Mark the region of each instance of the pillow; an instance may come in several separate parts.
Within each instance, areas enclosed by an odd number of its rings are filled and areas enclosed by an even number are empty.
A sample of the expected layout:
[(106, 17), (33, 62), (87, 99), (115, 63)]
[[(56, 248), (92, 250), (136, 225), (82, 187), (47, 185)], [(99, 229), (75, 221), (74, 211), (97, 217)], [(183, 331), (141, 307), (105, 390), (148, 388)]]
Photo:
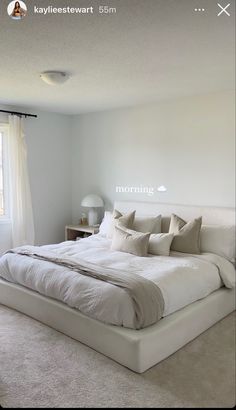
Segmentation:
[(186, 223), (186, 221), (185, 221), (176, 215), (172, 213), (169, 228), (169, 233), (172, 233), (177, 234), (180, 230)]
[(170, 224), (169, 233), (174, 233), (174, 237), (171, 246), (171, 250), (186, 253), (196, 254), (200, 254), (200, 232), (202, 221), (202, 216), (189, 222), (188, 223), (174, 214), (172, 214)]
[(122, 229), (119, 225), (114, 228), (113, 241), (112, 239), (111, 250), (129, 253), (138, 256), (142, 257), (147, 256), (149, 239), (150, 237), (150, 233), (141, 233), (134, 231), (126, 229)]
[(149, 242), (148, 253), (151, 254), (156, 255), (169, 256), (170, 252), (170, 248), (174, 235), (175, 234), (169, 233), (162, 233), (158, 234), (151, 234)]
[(163, 233), (167, 233), (169, 232), (170, 222), (170, 218), (171, 220), (170, 216), (162, 216), (161, 225), (161, 232)]
[(114, 231), (114, 227), (120, 225), (125, 228), (132, 228), (136, 210), (128, 214), (124, 215), (122, 215), (119, 211), (115, 210), (114, 209), (112, 216), (110, 224), (108, 230), (107, 234), (107, 238), (108, 238), (112, 239)]
[(201, 229), (200, 235), (201, 243), (201, 252), (208, 252), (216, 254), (221, 256), (225, 258), (234, 263), (235, 259), (235, 226), (231, 225), (203, 225)]
[(155, 217), (143, 217), (135, 216), (135, 217), (132, 229), (136, 231), (146, 233), (150, 232), (157, 233), (161, 233), (161, 215), (159, 215)]
[(100, 232), (101, 236), (106, 237), (107, 235), (108, 230), (110, 226), (112, 218), (112, 212), (108, 211), (105, 211), (105, 213), (101, 224), (99, 228), (99, 234)]

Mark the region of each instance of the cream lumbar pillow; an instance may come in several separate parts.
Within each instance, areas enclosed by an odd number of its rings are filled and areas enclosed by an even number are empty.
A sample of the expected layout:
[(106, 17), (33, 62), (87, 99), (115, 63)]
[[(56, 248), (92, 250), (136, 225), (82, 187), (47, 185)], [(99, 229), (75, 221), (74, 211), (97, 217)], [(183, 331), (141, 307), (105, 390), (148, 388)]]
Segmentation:
[(111, 250), (129, 253), (138, 256), (142, 257), (147, 256), (150, 233), (141, 233), (120, 227), (119, 225), (114, 228), (114, 232), (111, 246)]
[(112, 239), (114, 231), (115, 226), (121, 225), (122, 227), (127, 228), (132, 228), (136, 211), (134, 211), (130, 213), (124, 215), (115, 209), (113, 212), (109, 228), (107, 234), (107, 238)]
[(151, 217), (147, 217), (135, 216), (135, 217), (132, 229), (139, 232), (146, 233), (150, 232), (153, 233), (161, 233), (161, 215), (157, 215), (159, 216)]
[(202, 221), (202, 217), (192, 220), (194, 221), (187, 222), (182, 219), (176, 215), (172, 213), (170, 222), (169, 233), (174, 233), (174, 237), (171, 246), (171, 250), (185, 253), (200, 254), (200, 233)]
[(162, 233), (158, 234), (151, 234), (149, 242), (148, 252), (149, 254), (165, 256), (169, 256), (171, 244), (174, 237), (174, 233)]

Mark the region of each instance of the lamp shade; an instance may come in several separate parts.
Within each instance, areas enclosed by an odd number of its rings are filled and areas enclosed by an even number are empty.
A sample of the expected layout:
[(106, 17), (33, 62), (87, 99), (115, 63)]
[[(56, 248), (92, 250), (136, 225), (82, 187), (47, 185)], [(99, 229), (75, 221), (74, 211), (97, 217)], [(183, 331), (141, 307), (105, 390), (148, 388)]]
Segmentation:
[(86, 207), (92, 207), (90, 208), (98, 207), (102, 207), (104, 206), (104, 202), (103, 202), (102, 198), (97, 195), (93, 194), (90, 194), (83, 198), (82, 203), (81, 201), (81, 206)]

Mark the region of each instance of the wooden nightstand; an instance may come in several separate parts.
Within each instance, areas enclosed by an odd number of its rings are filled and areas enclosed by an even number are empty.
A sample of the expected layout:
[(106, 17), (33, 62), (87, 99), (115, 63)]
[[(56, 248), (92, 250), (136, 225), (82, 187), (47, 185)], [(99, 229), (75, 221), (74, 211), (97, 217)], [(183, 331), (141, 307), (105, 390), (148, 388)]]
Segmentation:
[(65, 240), (76, 240), (76, 238), (82, 238), (95, 234), (99, 232), (99, 226), (95, 226), (77, 225), (67, 225), (65, 228)]

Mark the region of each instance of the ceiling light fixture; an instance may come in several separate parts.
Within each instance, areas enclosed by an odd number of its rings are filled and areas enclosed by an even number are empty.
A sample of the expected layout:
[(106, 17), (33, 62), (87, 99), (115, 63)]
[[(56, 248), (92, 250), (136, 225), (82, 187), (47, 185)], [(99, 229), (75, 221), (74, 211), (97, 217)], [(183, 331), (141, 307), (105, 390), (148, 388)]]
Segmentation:
[(58, 85), (62, 84), (68, 80), (69, 79), (69, 75), (68, 74), (64, 72), (52, 71), (48, 71), (40, 74), (40, 78), (46, 83), (50, 85)]

